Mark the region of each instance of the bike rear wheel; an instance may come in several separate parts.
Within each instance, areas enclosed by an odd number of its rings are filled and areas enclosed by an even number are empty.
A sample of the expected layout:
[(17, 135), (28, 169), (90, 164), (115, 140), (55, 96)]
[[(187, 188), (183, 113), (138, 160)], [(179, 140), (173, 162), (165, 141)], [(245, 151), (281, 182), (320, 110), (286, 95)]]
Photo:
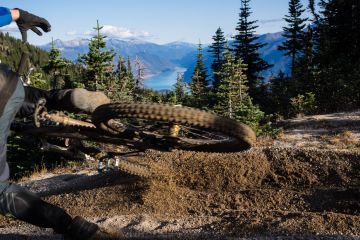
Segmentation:
[[(253, 130), (249, 126), (231, 119), (208, 112), (193, 108), (172, 106), (168, 105), (151, 103), (130, 103), (126, 104), (118, 103), (108, 104), (98, 107), (92, 115), (92, 122), (99, 128), (107, 132), (115, 135), (119, 133), (115, 119), (144, 119), (142, 127), (138, 128), (140, 135), (145, 138), (153, 135), (153, 140), (166, 144), (166, 142), (171, 142), (171, 147), (179, 149), (184, 149), (222, 152), (239, 151), (248, 149), (256, 142), (256, 136)], [(182, 133), (177, 136), (168, 135), (164, 133), (164, 128), (175, 124), (181, 126)], [(154, 126), (159, 126), (156, 131)]]

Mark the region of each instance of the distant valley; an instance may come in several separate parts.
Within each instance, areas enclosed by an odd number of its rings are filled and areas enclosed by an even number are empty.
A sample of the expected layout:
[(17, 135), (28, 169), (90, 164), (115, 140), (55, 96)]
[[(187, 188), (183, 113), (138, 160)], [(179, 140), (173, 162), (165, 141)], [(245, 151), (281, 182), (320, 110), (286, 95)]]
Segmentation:
[[(137, 40), (122, 40), (109, 38), (107, 41), (107, 49), (114, 49), (117, 55), (116, 62), (119, 55), (126, 59), (129, 57), (133, 62), (137, 58), (141, 60), (146, 69), (147, 80), (145, 81), (145, 85), (156, 90), (171, 89), (176, 79), (176, 71), (184, 71), (185, 81), (190, 82), (196, 60), (197, 51), (198, 45), (184, 42), (175, 42), (161, 45), (153, 43)], [(275, 75), (281, 70), (288, 72), (288, 66), (289, 60), (281, 54), (284, 54), (276, 49), (284, 39), (280, 33), (270, 33), (259, 36), (259, 41), (267, 44), (260, 52), (263, 58), (275, 67), (261, 74), (267, 78), (271, 75)], [(89, 39), (75, 39), (68, 41), (54, 40), (56, 47), (62, 51), (62, 57), (72, 61), (76, 61), (79, 54), (87, 54)], [(212, 58), (207, 45), (203, 45), (203, 50), (205, 65), (211, 74), (211, 68)], [(39, 47), (48, 51), (51, 49), (51, 43)]]

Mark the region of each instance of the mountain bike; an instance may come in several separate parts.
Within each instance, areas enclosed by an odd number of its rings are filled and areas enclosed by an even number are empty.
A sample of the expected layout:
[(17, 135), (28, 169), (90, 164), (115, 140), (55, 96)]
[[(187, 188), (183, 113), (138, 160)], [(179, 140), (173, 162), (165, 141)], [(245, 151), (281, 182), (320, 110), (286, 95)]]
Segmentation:
[[(12, 129), (18, 134), (34, 136), (46, 144), (46, 139), (53, 138), (62, 139), (69, 144), (69, 140), (90, 141), (120, 145), (142, 150), (147, 149), (167, 150), (177, 149), (214, 152), (231, 152), (249, 149), (256, 142), (256, 136), (252, 129), (243, 123), (212, 113), (194, 108), (153, 103), (112, 103), (99, 106), (91, 115), (67, 115), (62, 112), (49, 110), (45, 108), (46, 100), (41, 98), (37, 103), (35, 112), (32, 119), (25, 121), (21, 120), (12, 125)], [(17, 73), (21, 74), (25, 68), (26, 54), (23, 54)], [(59, 149), (63, 150), (59, 145)]]

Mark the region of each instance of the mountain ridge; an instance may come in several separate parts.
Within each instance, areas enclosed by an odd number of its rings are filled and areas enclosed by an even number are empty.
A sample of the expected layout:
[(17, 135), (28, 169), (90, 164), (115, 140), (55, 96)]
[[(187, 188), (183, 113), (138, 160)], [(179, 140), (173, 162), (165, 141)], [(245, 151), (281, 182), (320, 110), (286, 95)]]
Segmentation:
[[(125, 40), (113, 38), (106, 38), (107, 45), (106, 49), (114, 49), (115, 53), (119, 56), (133, 60), (139, 58), (145, 66), (145, 73), (148, 78), (153, 78), (165, 72), (174, 71), (179, 68), (186, 69), (185, 75), (185, 81), (190, 82), (196, 60), (198, 44), (178, 41), (162, 44), (153, 43), (135, 39), (129, 40)], [(285, 40), (281, 32), (259, 35), (259, 42), (268, 43), (265, 47), (260, 50), (260, 55), (268, 62), (275, 66), (261, 74), (266, 78), (276, 74), (281, 70), (288, 74), (288, 66), (289, 60), (276, 48)], [(88, 47), (89, 39), (77, 38), (66, 42), (59, 39), (54, 41), (56, 47), (60, 49), (62, 53), (62, 57), (75, 62), (80, 54), (84, 54), (88, 52)], [(211, 75), (211, 67), (212, 57), (210, 52), (208, 52), (210, 44), (203, 44), (204, 63)], [(52, 44), (49, 43), (38, 47), (48, 51), (51, 49)], [(172, 82), (176, 81), (173, 78)], [(115, 60), (117, 62), (118, 56)]]

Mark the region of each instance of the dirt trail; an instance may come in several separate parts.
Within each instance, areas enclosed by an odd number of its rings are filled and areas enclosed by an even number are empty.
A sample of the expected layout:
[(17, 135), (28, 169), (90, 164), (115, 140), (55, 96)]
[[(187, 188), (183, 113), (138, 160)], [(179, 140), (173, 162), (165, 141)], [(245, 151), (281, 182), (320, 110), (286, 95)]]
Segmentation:
[[(73, 215), (80, 214), (105, 226), (116, 228), (124, 233), (124, 239), (158, 238), (163, 239), (189, 239), (262, 238), (333, 239), (360, 239), (360, 152), (271, 147), (253, 149), (244, 153), (215, 154), (181, 151), (165, 153), (148, 150), (144, 156), (129, 159), (139, 163), (148, 168), (152, 176), (145, 178), (131, 176), (117, 172), (106, 173), (105, 175), (89, 178), (85, 188), (68, 188), (67, 192), (46, 197), (48, 201), (62, 206)], [(23, 234), (35, 236), (27, 239), (42, 239), (34, 237), (40, 235), (48, 237), (50, 233), (18, 222), (0, 218), (0, 232), (9, 234), (7, 239), (22, 239), (21, 236), (10, 235), (22, 229)], [(38, 181), (27, 185), (44, 195), (51, 193), (51, 187), (42, 188), (37, 186)], [(68, 183), (76, 184), (75, 178), (69, 178)]]
[(276, 124), (284, 129), (283, 134), (273, 143), (275, 146), (310, 147), (325, 149), (345, 149), (360, 150), (360, 110), (352, 112), (344, 112), (322, 115), (316, 115), (280, 121)]

